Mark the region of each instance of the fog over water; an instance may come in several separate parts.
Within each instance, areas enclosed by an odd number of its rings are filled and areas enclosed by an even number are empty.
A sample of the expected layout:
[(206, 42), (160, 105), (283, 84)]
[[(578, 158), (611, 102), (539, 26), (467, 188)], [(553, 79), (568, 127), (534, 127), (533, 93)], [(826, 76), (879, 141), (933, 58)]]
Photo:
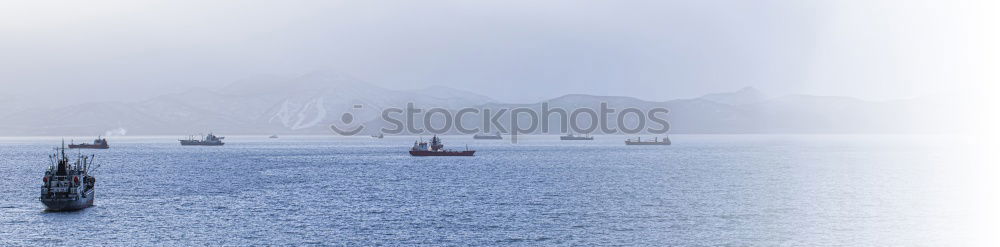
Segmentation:
[(2, 96), (41, 105), (64, 105), (84, 101), (113, 100), (134, 101), (197, 87), (220, 88), (236, 80), (264, 75), (296, 76), (318, 70), (340, 71), (387, 88), (413, 89), (442, 84), (487, 95), (506, 102), (530, 102), (571, 93), (635, 96), (646, 100), (665, 100), (728, 91), (749, 86), (780, 95), (797, 93), (856, 97), (877, 100), (961, 92), (979, 81), (988, 70), (997, 32), (987, 23), (996, 23), (996, 16), (986, 14), (996, 5), (988, 1), (779, 1), (729, 1), (494, 1), (457, 2), (447, 1), (393, 2), (373, 1), (188, 1), (6, 2), (0, 12), (0, 83)]

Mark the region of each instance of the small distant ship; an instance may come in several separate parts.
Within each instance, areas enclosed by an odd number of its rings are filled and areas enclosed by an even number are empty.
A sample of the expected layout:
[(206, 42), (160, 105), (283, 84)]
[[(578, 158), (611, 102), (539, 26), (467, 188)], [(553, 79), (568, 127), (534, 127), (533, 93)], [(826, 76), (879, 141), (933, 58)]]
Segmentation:
[(275, 134), (268, 137), (271, 139), (275, 139), (279, 138), (278, 135)]
[(65, 153), (65, 145), (58, 149), (58, 153), (49, 157), (53, 164), (46, 170), (40, 192), (40, 202), (46, 206), (46, 210), (51, 211), (64, 211), (81, 209), (92, 206), (94, 203), (96, 179), (88, 173), (95, 167), (91, 167), (94, 159), (93, 154), (90, 157), (81, 155), (77, 157), (76, 161), (71, 164)]
[(384, 137), (383, 133), (379, 133), (378, 135), (371, 135), (372, 138), (381, 139), (385, 138)]
[(482, 134), (475, 134), (473, 137), (473, 139), (487, 140), (501, 140), (503, 139), (500, 133), (499, 132), (494, 135)]
[(560, 136), (560, 140), (591, 140), (595, 139), (593, 137), (588, 135), (582, 136), (577, 136), (571, 133), (569, 134), (564, 136)]
[(106, 139), (99, 136), (98, 138), (93, 141), (93, 143), (88, 143), (74, 144), (71, 141), (71, 144), (67, 146), (71, 149), (109, 149), (109, 145)]
[(668, 137), (664, 137), (661, 139), (656, 138), (655, 136), (652, 141), (646, 140), (648, 141), (644, 141), (639, 137), (638, 136), (636, 140), (628, 139), (625, 142), (626, 145), (671, 145), (671, 142)]
[(190, 137), (186, 140), (179, 140), (182, 146), (221, 146), (225, 144), (222, 140), (226, 137), (218, 137), (211, 133), (210, 133), (201, 140), (197, 140)]
[(440, 139), (435, 135), (431, 140), (429, 144), (426, 142), (415, 142), (414, 145), (409, 152), (412, 156), (473, 156), (476, 150), (455, 151), (447, 150), (443, 149), (444, 145), (442, 144)]

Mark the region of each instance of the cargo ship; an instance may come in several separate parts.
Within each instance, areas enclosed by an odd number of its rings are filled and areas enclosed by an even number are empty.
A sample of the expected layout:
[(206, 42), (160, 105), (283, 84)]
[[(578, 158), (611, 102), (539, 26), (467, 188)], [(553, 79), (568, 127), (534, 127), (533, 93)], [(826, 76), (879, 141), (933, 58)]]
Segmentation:
[(424, 142), (415, 142), (414, 145), (409, 152), (412, 156), (474, 156), (475, 150), (454, 151), (450, 150), (444, 150), (444, 146), (441, 141), (436, 135), (432, 138), (430, 143)]
[(71, 144), (67, 146), (71, 149), (109, 149), (109, 145), (106, 139), (99, 136), (98, 138), (93, 141), (93, 143), (87, 143), (75, 144), (71, 142)]
[(76, 157), (76, 161), (71, 164), (65, 153), (65, 146), (61, 146), (58, 150), (57, 154), (50, 156), (51, 165), (46, 171), (42, 179), (43, 183), (40, 189), (40, 202), (45, 205), (47, 211), (62, 211), (77, 210), (89, 207), (94, 204), (96, 178), (90, 175), (90, 171), (94, 169), (92, 165), (94, 159), (94, 155), (88, 156), (80, 155)]
[(499, 132), (494, 135), (482, 134), (475, 134), (473, 137), (473, 139), (487, 140), (501, 140), (503, 139), (500, 133)]
[(671, 145), (671, 141), (666, 136), (661, 139), (656, 138), (655, 136), (653, 140), (642, 141), (641, 137), (637, 137), (637, 140), (627, 139), (625, 142), (626, 145)]
[(588, 135), (584, 136), (577, 136), (571, 133), (569, 134), (564, 136), (560, 136), (560, 140), (591, 140), (595, 139), (593, 137)]
[(186, 140), (179, 140), (182, 146), (221, 146), (225, 144), (222, 140), (226, 137), (218, 137), (211, 133), (206, 136), (200, 140), (193, 139), (193, 137), (190, 137)]

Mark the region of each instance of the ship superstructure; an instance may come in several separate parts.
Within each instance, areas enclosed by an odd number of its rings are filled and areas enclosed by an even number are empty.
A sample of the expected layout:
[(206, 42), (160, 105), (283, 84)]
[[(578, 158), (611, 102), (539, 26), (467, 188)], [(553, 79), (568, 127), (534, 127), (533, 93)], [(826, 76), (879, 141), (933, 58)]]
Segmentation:
[(222, 140), (226, 137), (216, 136), (212, 133), (210, 133), (200, 140), (195, 139), (192, 137), (190, 137), (186, 140), (179, 140), (182, 146), (221, 146), (225, 144)]

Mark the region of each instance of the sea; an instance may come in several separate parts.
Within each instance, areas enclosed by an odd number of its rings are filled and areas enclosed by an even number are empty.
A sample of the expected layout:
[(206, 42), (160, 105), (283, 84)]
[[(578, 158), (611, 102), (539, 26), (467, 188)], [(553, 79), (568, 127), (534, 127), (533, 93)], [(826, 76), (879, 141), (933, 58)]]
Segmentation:
[[(407, 152), (414, 142), (430, 136), (343, 137), (337, 136), (282, 136), (276, 140), (261, 136), (227, 136), (225, 147), (180, 146), (175, 136), (112, 136), (109, 150), (68, 150), (69, 154), (95, 155), (96, 201), (93, 207), (71, 212), (47, 212), (39, 201), (42, 177), (54, 150), (66, 137), (0, 137), (0, 246), (84, 245), (95, 246), (308, 245), (336, 246), (409, 245), (449, 246), (566, 245), (662, 246), (666, 245), (787, 246), (947, 246), (974, 244), (984, 239), (974, 229), (981, 208), (968, 175), (976, 173), (970, 161), (962, 159), (963, 149), (949, 137), (893, 135), (671, 135), (671, 146), (625, 146), (627, 136), (603, 135), (592, 141), (561, 141), (554, 135), (518, 136), (515, 144), (508, 135), (504, 140), (473, 140), (471, 136), (442, 136), (447, 149), (477, 151), (474, 157), (411, 157)], [(72, 137), (73, 142), (89, 141), (94, 138)]]

